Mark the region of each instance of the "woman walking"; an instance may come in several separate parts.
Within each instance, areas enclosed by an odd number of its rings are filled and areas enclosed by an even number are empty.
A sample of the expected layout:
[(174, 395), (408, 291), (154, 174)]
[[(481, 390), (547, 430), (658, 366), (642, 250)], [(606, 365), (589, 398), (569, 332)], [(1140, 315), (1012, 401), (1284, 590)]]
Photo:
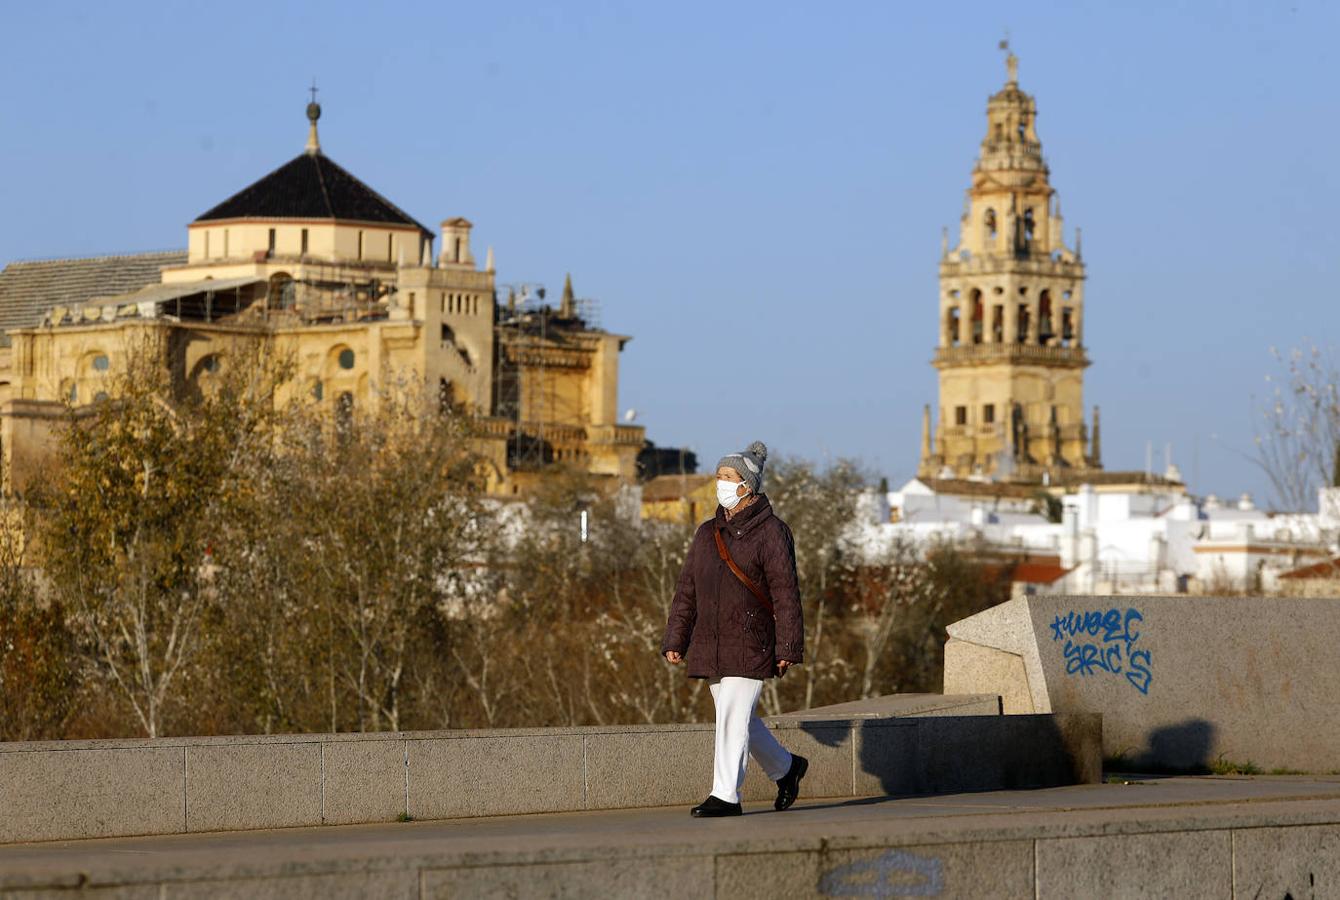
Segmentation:
[(803, 661), (804, 637), (792, 532), (775, 514), (761, 489), (768, 448), (756, 441), (745, 450), (722, 457), (716, 470), (718, 505), (714, 518), (698, 527), (679, 578), (661, 651), (670, 664), (686, 663), (689, 677), (707, 679), (716, 708), (714, 778), (710, 796), (690, 811), (695, 818), (741, 815), (740, 792), (750, 753), (779, 787), (774, 809), (785, 810), (795, 802), (808, 760), (785, 750), (754, 712), (765, 679), (784, 675), (788, 667)]

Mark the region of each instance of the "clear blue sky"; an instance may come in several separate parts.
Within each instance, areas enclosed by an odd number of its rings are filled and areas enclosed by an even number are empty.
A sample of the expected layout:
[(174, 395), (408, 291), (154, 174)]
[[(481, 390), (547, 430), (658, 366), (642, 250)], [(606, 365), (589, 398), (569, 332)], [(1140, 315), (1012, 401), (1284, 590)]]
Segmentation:
[(1082, 226), (1088, 271), (1086, 336), (1092, 359), (1085, 403), (1102, 405), (1107, 467), (1143, 468), (1146, 441), (1174, 444), (1174, 457), (1198, 493), (1266, 492), (1264, 480), (1243, 457), (1253, 434), (1252, 402), (1274, 365), (1267, 348), (1338, 339), (1340, 267), (1338, 5), (1306, 1), (1156, 3), (571, 3), (230, 4), (35, 4), (7, 8), (0, 71), (0, 260), (181, 247), (189, 220), (303, 149), (307, 84), (319, 80), (324, 151), (426, 224), (463, 214), (476, 224), (477, 255), (495, 246), (501, 282), (541, 281), (556, 289), (571, 270), (578, 293), (601, 301), (604, 327), (635, 336), (622, 357), (621, 405), (636, 408), (654, 441), (693, 446), (705, 463), (758, 437), (781, 453), (858, 458), (896, 483), (915, 470), (922, 403), (935, 401), (936, 269), (941, 225), (956, 226), (990, 95), (1004, 80), (998, 41), (1008, 27), (1069, 228)]

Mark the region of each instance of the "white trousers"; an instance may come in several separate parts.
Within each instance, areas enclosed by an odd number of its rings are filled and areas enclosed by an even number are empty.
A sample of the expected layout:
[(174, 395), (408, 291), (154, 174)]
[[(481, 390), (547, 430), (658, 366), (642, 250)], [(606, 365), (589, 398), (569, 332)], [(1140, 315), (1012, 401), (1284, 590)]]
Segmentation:
[(763, 684), (762, 680), (733, 676), (709, 681), (709, 685), (716, 708), (714, 778), (711, 794), (726, 802), (739, 803), (739, 791), (745, 780), (748, 757), (751, 753), (771, 780), (776, 781), (787, 775), (792, 762), (792, 755), (777, 740), (754, 712)]

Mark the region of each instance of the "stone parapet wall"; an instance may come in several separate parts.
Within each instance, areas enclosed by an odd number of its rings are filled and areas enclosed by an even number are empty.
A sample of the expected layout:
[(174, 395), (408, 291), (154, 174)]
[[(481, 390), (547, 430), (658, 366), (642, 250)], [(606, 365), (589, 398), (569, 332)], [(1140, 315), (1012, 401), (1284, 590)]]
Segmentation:
[[(252, 736), (0, 744), (0, 843), (379, 822), (691, 804), (701, 801), (710, 790), (713, 728), (708, 724), (370, 734)], [(920, 697), (904, 715), (886, 705), (881, 718), (864, 718), (858, 709), (824, 719), (779, 717), (772, 725), (784, 745), (811, 760), (804, 793), (812, 798), (965, 791), (1096, 782), (1101, 776), (1101, 721), (1095, 715), (1003, 717), (996, 698), (970, 697), (929, 704)], [(776, 788), (752, 766), (743, 796), (746, 803), (770, 801)]]
[(949, 626), (945, 657), (945, 691), (991, 692), (1002, 696), (1004, 713), (1097, 713), (1103, 716), (1105, 755), (1119, 759), (1127, 771), (1202, 770), (1224, 765), (1323, 773), (1340, 771), (1340, 720), (1332, 712), (1340, 686), (1340, 660), (1335, 647), (1340, 628), (1340, 599), (1159, 596), (1036, 596), (1015, 599)]

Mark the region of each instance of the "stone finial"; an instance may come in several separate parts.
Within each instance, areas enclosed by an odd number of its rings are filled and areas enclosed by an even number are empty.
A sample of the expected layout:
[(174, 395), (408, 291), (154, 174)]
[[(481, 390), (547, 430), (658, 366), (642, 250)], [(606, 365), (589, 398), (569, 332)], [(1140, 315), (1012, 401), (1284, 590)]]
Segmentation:
[(1006, 52), (1007, 84), (1017, 84), (1018, 78), (1018, 59), (1010, 49), (1008, 31), (1005, 38), (1000, 41), (998, 45), (999, 49)]
[(575, 318), (575, 300), (570, 273), (566, 274), (564, 290), (561, 299), (560, 314), (563, 318)]
[(1090, 465), (1094, 468), (1101, 468), (1101, 440), (1099, 407), (1096, 404), (1093, 408), (1091, 436)]
[(320, 153), (317, 123), (321, 115), (321, 107), (316, 101), (317, 88), (314, 80), (310, 90), (312, 98), (306, 108), (306, 114), (310, 124), (309, 129), (309, 135), (305, 149), (308, 155), (315, 155)]
[(485, 266), (485, 271), (489, 273), (494, 273), (496, 270), (494, 256), (494, 250), (492, 246), (487, 247)]

